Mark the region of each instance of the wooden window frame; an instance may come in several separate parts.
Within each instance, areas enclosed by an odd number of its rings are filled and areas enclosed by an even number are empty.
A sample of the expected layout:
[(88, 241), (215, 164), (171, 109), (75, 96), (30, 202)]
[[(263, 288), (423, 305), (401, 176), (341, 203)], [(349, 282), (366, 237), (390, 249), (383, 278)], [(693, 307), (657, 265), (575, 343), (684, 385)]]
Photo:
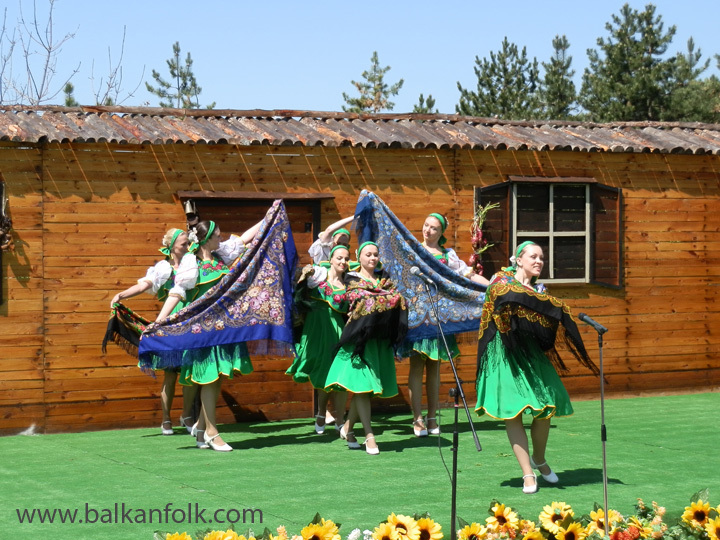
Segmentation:
[[(622, 245), (623, 232), (622, 221), (622, 190), (598, 183), (594, 178), (576, 177), (563, 177), (559, 178), (510, 176), (504, 183), (475, 187), (475, 205), (497, 202), (501, 207), (488, 214), (485, 235), (489, 243), (496, 244), (483, 255), (483, 263), (489, 275), (508, 265), (514, 246), (529, 238), (547, 238), (550, 248), (546, 254), (549, 277), (542, 277), (544, 282), (567, 284), (594, 284), (617, 289), (623, 288)], [(553, 195), (553, 185), (585, 185), (585, 231), (559, 232), (553, 230), (553, 199), (549, 198), (548, 213), (548, 231), (538, 232), (519, 231), (517, 223), (517, 187), (521, 184), (550, 184), (549, 195)], [(556, 278), (553, 274), (553, 252), (554, 238), (580, 236), (585, 238), (584, 276), (580, 278)]]

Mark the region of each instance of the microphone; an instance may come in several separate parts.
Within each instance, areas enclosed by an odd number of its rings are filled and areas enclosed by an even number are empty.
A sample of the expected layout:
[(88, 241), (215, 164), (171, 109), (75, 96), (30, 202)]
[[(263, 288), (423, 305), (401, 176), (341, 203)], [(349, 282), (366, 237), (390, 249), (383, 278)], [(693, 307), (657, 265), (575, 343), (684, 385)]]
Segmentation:
[(578, 318), (582, 321), (593, 327), (599, 334), (603, 334), (608, 331), (608, 329), (595, 321), (584, 313), (580, 313)]
[(429, 277), (424, 274), (417, 266), (412, 266), (410, 269), (410, 274), (419, 278), (429, 285), (434, 285), (434, 281)]

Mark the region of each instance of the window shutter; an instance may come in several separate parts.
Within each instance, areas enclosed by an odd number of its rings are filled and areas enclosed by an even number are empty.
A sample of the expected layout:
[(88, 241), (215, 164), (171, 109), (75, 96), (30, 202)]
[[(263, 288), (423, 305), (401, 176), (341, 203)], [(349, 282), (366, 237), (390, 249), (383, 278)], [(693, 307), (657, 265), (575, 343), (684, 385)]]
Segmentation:
[(495, 244), (482, 254), (483, 275), (488, 279), (502, 268), (509, 265), (510, 242), (511, 234), (510, 228), (511, 218), (511, 211), (510, 182), (475, 188), (475, 209), (479, 205), (484, 206), (489, 203), (496, 203), (501, 206), (488, 212), (483, 228), (483, 233), (489, 244)]
[(591, 270), (591, 283), (617, 288), (623, 287), (623, 274), (622, 241), (623, 235), (622, 212), (622, 193), (620, 189), (595, 183), (592, 187), (592, 227), (593, 237), (591, 246), (593, 262)]

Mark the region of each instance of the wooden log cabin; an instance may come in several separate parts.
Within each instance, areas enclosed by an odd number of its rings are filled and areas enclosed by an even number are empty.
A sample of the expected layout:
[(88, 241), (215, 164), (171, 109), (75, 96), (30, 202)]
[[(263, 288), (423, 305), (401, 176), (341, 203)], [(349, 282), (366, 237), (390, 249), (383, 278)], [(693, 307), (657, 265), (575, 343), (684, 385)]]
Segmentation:
[[(241, 111), (49, 107), (0, 110), (0, 181), (4, 184), (15, 250), (2, 252), (2, 302), (0, 306), (0, 433), (16, 433), (33, 425), (43, 433), (160, 425), (160, 381), (141, 373), (132, 357), (113, 345), (104, 356), (99, 350), (113, 295), (135, 283), (159, 257), (158, 248), (165, 229), (186, 223), (182, 202), (193, 198), (203, 218), (218, 220), (224, 232), (239, 231), (263, 215), (271, 200), (283, 197), (291, 217), (296, 245), (304, 263), (313, 237), (332, 221), (352, 214), (361, 189), (376, 192), (411, 230), (420, 232), (426, 214), (440, 211), (450, 217), (449, 242), (466, 261), (471, 253), (470, 225), (477, 204), (499, 203), (488, 216), (485, 232), (493, 247), (484, 256), (486, 277), (506, 262), (513, 245), (530, 237), (543, 244), (548, 255), (544, 278), (552, 292), (608, 327), (603, 346), (607, 396), (719, 390), (720, 382), (720, 309), (715, 303), (720, 291), (720, 125), (650, 123), (596, 124), (565, 122), (516, 122), (442, 115), (363, 115), (293, 111)], [(256, 358), (256, 372), (225, 384), (218, 409), (220, 422), (312, 416), (312, 393), (308, 385), (296, 385), (284, 373), (288, 359)], [(599, 380), (572, 363), (565, 382), (573, 398), (599, 396)], [(459, 366), (469, 400), (474, 404), (475, 344), (463, 344)], [(407, 408), (407, 364), (398, 368), (401, 396), (377, 406)], [(127, 301), (136, 311), (153, 316), (160, 307), (150, 295)], [(580, 324), (590, 354), (598, 360), (598, 338), (593, 329)], [(443, 366), (441, 397), (447, 404), (452, 373)]]

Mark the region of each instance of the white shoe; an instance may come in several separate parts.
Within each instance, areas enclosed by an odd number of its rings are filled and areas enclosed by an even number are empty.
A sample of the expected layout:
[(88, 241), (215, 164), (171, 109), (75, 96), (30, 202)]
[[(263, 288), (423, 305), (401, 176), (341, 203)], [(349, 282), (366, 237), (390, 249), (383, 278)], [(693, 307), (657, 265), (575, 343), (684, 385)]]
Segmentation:
[(317, 419), (324, 419), (324, 416), (320, 415), (316, 415), (315, 423), (314, 428), (316, 433), (319, 434), (323, 434), (325, 429), (325, 425), (324, 423), (321, 427), (318, 423)]
[[(437, 427), (433, 428), (428, 428), (428, 433), (432, 435), (438, 435), (441, 433), (439, 425)], [(426, 417), (426, 422), (429, 423), (429, 421), (433, 420), (437, 422), (436, 418), (432, 417), (428, 417), (427, 419)]]
[(370, 455), (376, 455), (380, 454), (379, 447), (371, 448), (367, 446), (367, 443), (369, 439), (375, 440), (375, 436), (371, 435), (370, 436), (366, 438), (364, 442), (361, 444), (365, 445), (366, 453)]
[[(166, 421), (162, 422), (161, 427), (162, 435), (173, 435), (174, 433), (173, 428), (172, 430), (172, 425), (171, 421)], [(167, 425), (171, 426), (168, 428), (164, 427)]]
[(427, 428), (423, 424), (422, 419), (418, 419), (413, 422), (413, 429), (415, 437), (428, 437), (428, 432)]
[(225, 443), (221, 445), (217, 444), (213, 442), (215, 438), (219, 437), (220, 435), (219, 433), (214, 436), (210, 437), (206, 433), (202, 436), (204, 436), (204, 441), (214, 450), (222, 452), (229, 452), (233, 450), (233, 449), (229, 444)]
[[(540, 470), (542, 478), (549, 483), (555, 484), (559, 482), (558, 476), (551, 469), (549, 474), (543, 474)], [(540, 467), (548, 466), (546, 462), (540, 464), (536, 464), (530, 455), (530, 464), (534, 469), (538, 469), (538, 471)]]
[[(531, 474), (525, 475), (521, 478), (523, 478), (523, 487), (522, 489), (523, 493), (530, 494), (536, 493), (538, 489), (537, 480), (537, 476), (533, 473)], [(524, 479), (526, 478), (529, 477), (534, 478), (534, 484), (530, 486), (528, 486), (524, 485)]]
[(190, 435), (192, 431), (192, 426), (188, 426), (185, 422), (187, 420), (192, 420), (192, 417), (184, 417), (181, 415), (179, 421), (180, 419), (180, 422), (181, 426), (185, 427), (185, 428)]

